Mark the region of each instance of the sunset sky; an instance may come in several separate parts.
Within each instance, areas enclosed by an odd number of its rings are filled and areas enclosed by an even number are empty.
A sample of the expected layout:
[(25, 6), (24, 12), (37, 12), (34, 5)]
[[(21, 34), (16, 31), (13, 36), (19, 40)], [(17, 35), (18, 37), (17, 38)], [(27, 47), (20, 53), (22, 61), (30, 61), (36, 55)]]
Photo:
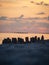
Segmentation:
[(49, 0), (0, 0), (0, 32), (27, 32), (40, 33), (49, 33)]

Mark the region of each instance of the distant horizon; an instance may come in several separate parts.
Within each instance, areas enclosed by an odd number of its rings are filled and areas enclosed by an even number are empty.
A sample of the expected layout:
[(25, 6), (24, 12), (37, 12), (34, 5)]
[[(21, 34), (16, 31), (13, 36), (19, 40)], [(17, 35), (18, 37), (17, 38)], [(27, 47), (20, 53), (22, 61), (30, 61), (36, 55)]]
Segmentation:
[(0, 32), (1, 33), (21, 33), (19, 34), (23, 33), (28, 34), (26, 33), (35, 34), (49, 34), (49, 33), (39, 33), (35, 32), (37, 33), (33, 32)]

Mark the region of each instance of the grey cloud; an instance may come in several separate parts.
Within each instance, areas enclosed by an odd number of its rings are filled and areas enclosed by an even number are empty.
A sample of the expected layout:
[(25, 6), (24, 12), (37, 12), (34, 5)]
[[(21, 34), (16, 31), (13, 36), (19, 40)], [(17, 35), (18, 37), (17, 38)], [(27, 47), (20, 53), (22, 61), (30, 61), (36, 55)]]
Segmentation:
[(41, 1), (40, 3), (32, 1), (29, 2), (32, 3), (33, 3), (37, 5), (41, 5), (45, 2)]
[(23, 14), (21, 15), (20, 16), (16, 18), (17, 17), (13, 18), (8, 19), (12, 21), (17, 21), (21, 20), (24, 16)]
[(40, 5), (49, 6), (49, 4), (42, 2), (38, 3), (36, 3), (36, 5)]
[(10, 21), (16, 21), (18, 19), (16, 18), (9, 18)]
[(34, 18), (26, 18), (29, 20), (43, 20), (45, 18), (36, 17), (32, 17)]
[(49, 4), (44, 3), (45, 6), (49, 6)]
[(11, 21), (17, 21), (18, 22), (24, 20), (25, 22), (25, 20), (29, 21), (36, 20), (45, 20), (43, 19), (48, 20), (49, 20), (49, 16), (47, 17), (39, 18), (41, 17), (34, 17), (30, 18), (32, 17), (28, 18), (23, 18), (23, 15), (17, 18), (11, 18)]
[(37, 15), (42, 15), (47, 13), (44, 12), (41, 12), (37, 13)]
[(36, 5), (40, 5), (40, 3), (36, 3)]
[(47, 18), (49, 21), (49, 16)]
[[(22, 17), (20, 18), (19, 17), (17, 18), (15, 17), (15, 18), (11, 18), (10, 19), (8, 18), (8, 19), (4, 19), (4, 20), (10, 20), (12, 23), (9, 23), (9, 24), (3, 24), (2, 25), (0, 24), (0, 31), (3, 31), (4, 32), (4, 31), (9, 31), (10, 32), (11, 31), (12, 32), (12, 31), (24, 31), (23, 27), (27, 27), (28, 29), (25, 29), (26, 31), (34, 31), (34, 32), (38, 32), (37, 28), (39, 28), (39, 27), (42, 28), (43, 27), (43, 28), (46, 28), (49, 29), (49, 23), (48, 22), (37, 22), (38, 20), (43, 19), (39, 17), (34, 17), (34, 18), (24, 18)], [(45, 17), (45, 19), (49, 19), (49, 16), (48, 17)], [(7, 21), (5, 23), (9, 21)], [(21, 18), (23, 18), (21, 19)], [(44, 18), (43, 18), (44, 19)]]
[(12, 18), (9, 18), (5, 16), (0, 16), (0, 20), (4, 20), (5, 22), (5, 20), (12, 21), (17, 21), (23, 18), (24, 16), (25, 15), (21, 15), (17, 18), (16, 17)]
[(0, 20), (7, 20), (7, 17), (6, 16), (2, 16), (1, 15)]
[[(49, 22), (49, 16), (41, 18), (39, 17), (27, 18), (29, 20), (48, 20)], [(42, 12), (44, 13), (40, 12), (42, 13), (38, 13), (39, 15), (44, 14), (46, 13)]]
[(30, 1), (30, 3), (34, 3), (34, 1)]
[(22, 16), (21, 14), (18, 18), (20, 19), (24, 17), (23, 13)]
[(37, 5), (42, 5), (49, 6), (49, 4), (45, 3), (43, 2), (45, 1), (41, 1), (40, 3), (32, 1), (29, 2), (32, 3), (33, 3)]
[(43, 18), (49, 21), (49, 16), (45, 17)]
[[(42, 20), (48, 20), (49, 22), (49, 16), (41, 18), (39, 17), (34, 17), (30, 18), (32, 17), (26, 18), (24, 18), (24, 15), (19, 16), (18, 18), (14, 17), (15, 18), (9, 18), (5, 16), (0, 16), (0, 20), (6, 21), (4, 20), (10, 21), (14, 21), (18, 22), (25, 21), (31, 21)], [(46, 14), (43, 12), (39, 13), (36, 13), (39, 15)]]
[(49, 23), (41, 22), (37, 22), (39, 23), (36, 23), (38, 27), (49, 28)]
[(39, 3), (34, 3), (37, 5), (43, 5), (44, 2), (43, 1)]
[(37, 17), (32, 17), (34, 18), (29, 17), (31, 18), (26, 18), (24, 19), (33, 20), (37, 20), (41, 18)]
[(33, 3), (37, 5), (42, 5), (44, 2), (43, 1), (39, 3), (38, 2), (30, 1), (30, 3)]

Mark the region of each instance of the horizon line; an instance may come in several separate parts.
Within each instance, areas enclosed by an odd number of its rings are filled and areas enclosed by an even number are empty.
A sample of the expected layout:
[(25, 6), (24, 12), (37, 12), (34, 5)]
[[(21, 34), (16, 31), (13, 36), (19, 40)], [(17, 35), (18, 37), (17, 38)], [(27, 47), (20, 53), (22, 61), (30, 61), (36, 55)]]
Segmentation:
[(28, 34), (26, 33), (37, 34), (49, 34), (49, 33), (44, 33), (32, 32), (0, 32), (1, 33), (21, 33), (21, 34), (23, 33)]

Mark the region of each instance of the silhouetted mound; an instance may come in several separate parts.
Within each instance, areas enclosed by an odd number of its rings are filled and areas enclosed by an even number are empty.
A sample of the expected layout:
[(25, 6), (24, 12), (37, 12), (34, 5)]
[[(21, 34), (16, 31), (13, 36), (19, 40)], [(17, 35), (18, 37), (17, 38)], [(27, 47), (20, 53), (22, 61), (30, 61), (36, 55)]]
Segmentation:
[(15, 43), (16, 44), (17, 43), (17, 39), (16, 38), (12, 38), (12, 39), (11, 43)]
[[(14, 44), (14, 43), (10, 45), (8, 44), (6, 44), (0, 45), (0, 65), (49, 65), (49, 43), (41, 44), (42, 43), (36, 44), (38, 43), (33, 44), (35, 43), (29, 44)], [(14, 41), (15, 40), (17, 39), (13, 39), (13, 43)], [(38, 38), (38, 40), (39, 40), (39, 39)], [(23, 41), (23, 40), (22, 39), (22, 41)], [(48, 42), (48, 41), (47, 40), (47, 42)]]
[(5, 44), (9, 43), (7, 44), (11, 43), (11, 39), (9, 38), (5, 39), (2, 41), (3, 44), (7, 43)]
[(22, 43), (20, 44), (24, 43), (24, 39), (20, 38), (18, 38), (18, 43)]
[(11, 43), (17, 44), (18, 42), (18, 44), (31, 43), (40, 43), (38, 42), (44, 43), (48, 41), (49, 43), (49, 40), (44, 40), (44, 36), (42, 35), (40, 40), (40, 37), (34, 36), (36, 37), (32, 37), (31, 36), (30, 41), (28, 37), (25, 37), (25, 42), (23, 38), (17, 38), (19, 39), (14, 38), (10, 39), (11, 38), (4, 39), (2, 40), (2, 44), (10, 44), (8, 43), (12, 44)]

